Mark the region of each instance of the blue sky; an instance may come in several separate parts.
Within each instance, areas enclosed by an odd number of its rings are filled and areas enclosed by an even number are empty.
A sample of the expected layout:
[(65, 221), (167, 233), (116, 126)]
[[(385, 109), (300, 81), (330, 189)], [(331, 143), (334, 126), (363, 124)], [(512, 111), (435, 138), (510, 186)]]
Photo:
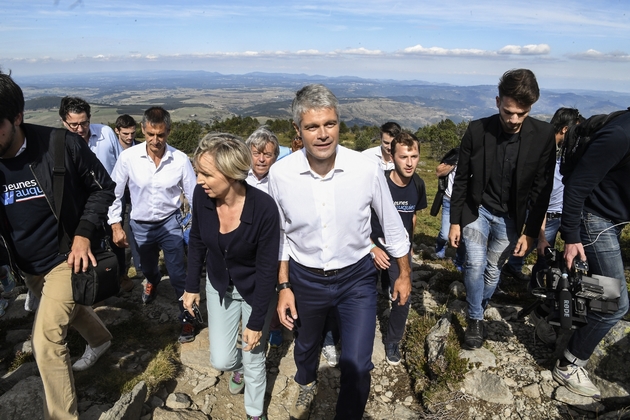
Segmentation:
[(261, 1), (63, 0), (3, 0), (0, 18), (0, 64), (4, 70), (11, 69), (17, 80), (22, 75), (155, 69), (166, 70), (203, 70), (231, 74), (241, 74), (255, 71), (316, 74), (331, 76), (347, 75), (382, 79), (421, 80), (465, 85), (494, 84), (505, 70), (522, 66), (535, 71), (542, 88), (607, 90), (630, 92), (630, 2), (626, 0), (582, 0), (506, 2), (485, 0), (397, 1), (379, 0)]

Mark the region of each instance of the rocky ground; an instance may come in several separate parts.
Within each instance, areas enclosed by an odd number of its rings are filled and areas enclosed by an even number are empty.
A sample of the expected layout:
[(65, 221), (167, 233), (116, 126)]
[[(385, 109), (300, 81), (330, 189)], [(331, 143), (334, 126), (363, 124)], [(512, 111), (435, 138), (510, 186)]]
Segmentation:
[[(552, 379), (551, 372), (555, 358), (568, 338), (566, 333), (555, 350), (548, 348), (535, 338), (533, 325), (517, 318), (520, 305), (499, 300), (485, 312), (489, 335), (486, 346), (474, 351), (461, 351), (460, 357), (468, 359), (470, 369), (461, 383), (448, 384), (448, 392), (428, 398), (417, 394), (404, 364), (392, 368), (385, 361), (381, 334), (388, 311), (387, 300), (382, 296), (379, 303), (379, 320), (374, 347), (371, 391), (364, 419), (546, 419), (565, 418), (630, 419), (630, 414), (624, 407), (630, 407), (630, 323), (621, 321), (600, 346), (588, 366), (593, 379), (603, 392), (601, 402), (578, 396), (561, 387)], [(103, 391), (102, 383), (113, 372), (130, 378), (143, 372), (156, 354), (156, 341), (175, 341), (177, 334), (177, 311), (173, 303), (173, 293), (167, 280), (161, 283), (157, 301), (142, 308), (140, 297), (140, 280), (135, 280), (137, 284), (133, 291), (120, 297), (112, 298), (96, 309), (115, 335), (112, 347), (91, 370), (76, 375), (81, 419), (244, 419), (243, 395), (230, 395), (227, 389), (228, 373), (216, 371), (209, 363), (207, 330), (202, 330), (193, 343), (177, 346), (178, 357), (175, 378), (148, 389), (144, 381), (139, 383), (131, 391), (122, 395)], [(441, 262), (420, 265), (417, 259), (414, 269), (412, 309), (418, 314), (437, 313), (444, 315), (423, 343), (416, 343), (426, 349), (427, 360), (440, 360), (444, 339), (450, 329), (458, 327), (452, 314), (463, 313), (462, 284), (449, 284), (450, 293), (438, 292), (444, 289)], [(41, 409), (42, 387), (35, 363), (28, 361), (9, 373), (7, 363), (0, 365), (0, 419), (43, 419)], [(297, 394), (297, 386), (292, 378), (295, 373), (292, 334), (285, 330), (283, 345), (268, 351), (267, 411), (269, 419), (286, 419)], [(23, 310), (25, 294), (14, 296), (6, 315), (0, 319), (0, 360), (10, 360), (13, 353), (26, 354), (30, 351), (30, 314)], [(319, 389), (310, 419), (332, 419), (339, 388), (340, 370), (328, 366), (322, 357), (319, 374)], [(84, 343), (78, 338), (69, 336), (69, 346), (73, 359), (80, 356)], [(135, 325), (134, 339), (117, 340), (117, 332)]]

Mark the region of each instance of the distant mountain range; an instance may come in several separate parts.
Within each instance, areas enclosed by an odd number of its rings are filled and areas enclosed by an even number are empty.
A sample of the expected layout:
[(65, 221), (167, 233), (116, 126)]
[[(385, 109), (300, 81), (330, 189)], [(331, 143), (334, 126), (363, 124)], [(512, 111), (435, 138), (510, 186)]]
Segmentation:
[[(406, 81), (367, 79), (349, 76), (333, 77), (301, 74), (251, 73), (240, 75), (226, 75), (214, 72), (195, 71), (129, 72), (78, 74), (61, 74), (41, 76), (16, 77), (16, 81), (25, 89), (28, 109), (45, 108), (58, 102), (58, 97), (71, 94), (85, 97), (88, 101), (105, 105), (146, 107), (146, 103), (141, 100), (134, 102), (131, 98), (142, 97), (142, 91), (151, 91), (152, 98), (157, 98), (163, 90), (164, 103), (170, 103), (173, 108), (198, 107), (212, 109), (211, 118), (221, 118), (231, 115), (239, 115), (266, 118), (290, 118), (290, 105), (294, 92), (308, 83), (322, 83), (329, 87), (340, 100), (343, 120), (348, 124), (379, 124), (388, 120), (398, 121), (407, 128), (415, 128), (449, 118), (456, 122), (483, 117), (496, 112), (495, 99), (498, 90), (495, 85), (458, 86), (413, 80)], [(542, 89), (540, 99), (534, 106), (532, 114), (542, 119), (549, 119), (558, 107), (576, 107), (585, 116), (627, 108), (630, 104), (630, 93), (582, 90), (573, 92)], [(239, 93), (239, 100), (220, 101), (221, 94), (228, 96)], [(198, 98), (211, 93), (214, 99), (212, 104)], [(171, 102), (177, 96), (176, 104)]]

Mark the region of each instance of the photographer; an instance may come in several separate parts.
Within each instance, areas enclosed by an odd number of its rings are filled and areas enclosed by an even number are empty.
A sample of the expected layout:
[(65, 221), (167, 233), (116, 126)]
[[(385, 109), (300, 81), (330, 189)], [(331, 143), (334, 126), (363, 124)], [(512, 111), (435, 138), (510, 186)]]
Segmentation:
[(558, 360), (553, 372), (554, 379), (577, 394), (599, 398), (601, 393), (591, 382), (584, 368), (589, 358), (600, 341), (628, 310), (628, 297), (619, 239), (623, 227), (630, 219), (630, 184), (627, 180), (630, 176), (630, 164), (619, 165), (630, 152), (630, 113), (625, 113), (610, 122), (595, 134), (588, 148), (569, 177), (565, 177), (564, 203), (561, 228), (562, 236), (566, 243), (564, 256), (567, 267), (572, 267), (575, 257), (588, 262), (591, 274), (598, 274), (618, 279), (621, 283), (621, 295), (618, 306), (618, 311), (612, 314), (589, 312), (587, 316), (588, 323), (574, 332), (569, 342), (562, 358)]

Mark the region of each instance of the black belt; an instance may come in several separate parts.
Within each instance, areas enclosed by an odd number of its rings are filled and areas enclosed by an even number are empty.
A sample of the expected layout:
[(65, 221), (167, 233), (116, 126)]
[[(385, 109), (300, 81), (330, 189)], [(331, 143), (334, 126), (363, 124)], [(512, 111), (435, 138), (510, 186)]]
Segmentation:
[(560, 212), (556, 212), (552, 213), (548, 212), (546, 215), (546, 218), (551, 220), (554, 219), (560, 218), (562, 217), (562, 213)]
[(296, 262), (297, 261), (293, 260), (294, 263), (304, 270), (317, 275), (325, 277), (335, 276), (341, 274), (350, 268), (357, 264), (356, 263), (342, 268), (330, 270), (326, 270), (322, 269), (308, 267)]

